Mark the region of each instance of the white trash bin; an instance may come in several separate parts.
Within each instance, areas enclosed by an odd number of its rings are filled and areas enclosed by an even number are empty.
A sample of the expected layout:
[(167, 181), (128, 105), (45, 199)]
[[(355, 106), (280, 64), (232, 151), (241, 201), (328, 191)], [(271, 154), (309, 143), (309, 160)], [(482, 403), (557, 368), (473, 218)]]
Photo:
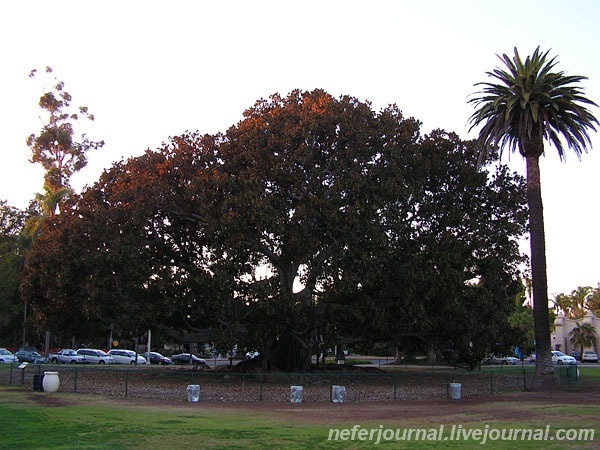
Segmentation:
[(302, 402), (303, 390), (303, 386), (292, 385), (290, 388), (291, 388), (291, 403), (300, 403)]
[(42, 387), (44, 392), (54, 392), (58, 391), (60, 383), (60, 378), (59, 380), (58, 372), (54, 372), (46, 371), (43, 378), (42, 383)]
[(461, 383), (450, 383), (450, 397), (453, 399), (461, 399)]
[(332, 385), (331, 390), (331, 402), (336, 403), (343, 403), (346, 395), (346, 390), (345, 386)]
[(187, 396), (187, 401), (190, 402), (198, 402), (200, 397), (200, 386), (198, 385), (188, 385), (186, 390)]

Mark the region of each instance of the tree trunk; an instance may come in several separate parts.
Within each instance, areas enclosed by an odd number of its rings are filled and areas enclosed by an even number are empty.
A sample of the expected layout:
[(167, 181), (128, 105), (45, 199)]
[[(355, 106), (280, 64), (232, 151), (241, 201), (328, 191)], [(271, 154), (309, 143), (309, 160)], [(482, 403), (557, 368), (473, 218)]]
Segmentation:
[(311, 299), (312, 290), (305, 289), (298, 293), (294, 293), (294, 282), (297, 276), (299, 264), (295, 263), (283, 264), (280, 258), (272, 256), (271, 261), (276, 267), (282, 291), (282, 297), (284, 316), (278, 320), (285, 321), (277, 325), (281, 326), (284, 322), (288, 325), (278, 336), (276, 340), (270, 344), (269, 351), (264, 355), (265, 367), (270, 370), (279, 370), (289, 372), (308, 372), (311, 367), (310, 339), (313, 319), (307, 299)]
[(527, 170), (527, 192), (529, 211), (531, 262), (533, 301), (534, 329), (536, 357), (536, 370), (534, 378), (534, 390), (551, 390), (557, 387), (558, 381), (554, 374), (554, 369), (551, 356), (551, 347), (547, 284), (545, 237), (539, 161), (539, 156), (526, 156)]
[(281, 336), (277, 343), (273, 347), (268, 357), (267, 362), (269, 369), (275, 370), (279, 370), (287, 372), (308, 372), (310, 369), (310, 356), (307, 349), (299, 339), (299, 337), (293, 335), (291, 331)]

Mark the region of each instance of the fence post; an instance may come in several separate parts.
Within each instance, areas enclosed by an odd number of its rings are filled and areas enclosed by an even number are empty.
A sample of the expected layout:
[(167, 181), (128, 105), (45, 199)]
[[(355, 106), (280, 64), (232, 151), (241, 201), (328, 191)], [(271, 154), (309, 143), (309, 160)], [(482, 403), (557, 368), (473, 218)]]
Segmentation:
[(264, 373), (265, 372), (261, 373), (259, 387), (259, 402), (262, 402), (263, 380), (264, 382)]
[(78, 369), (79, 368), (75, 367), (74, 385), (74, 392), (77, 393), (77, 383)]
[(491, 371), (490, 374), (490, 395), (493, 395), (493, 371)]
[(394, 385), (393, 396), (394, 400), (397, 400), (397, 378), (398, 377), (394, 376)]
[(128, 395), (128, 379), (129, 371), (126, 371), (125, 374), (125, 397), (129, 396)]

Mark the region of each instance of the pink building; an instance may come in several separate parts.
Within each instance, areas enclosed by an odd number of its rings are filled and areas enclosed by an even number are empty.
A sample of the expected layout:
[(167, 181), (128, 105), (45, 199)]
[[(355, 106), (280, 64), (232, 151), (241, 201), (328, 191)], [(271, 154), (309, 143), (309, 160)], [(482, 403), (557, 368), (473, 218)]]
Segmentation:
[(574, 350), (580, 351), (570, 342), (570, 333), (576, 327), (578, 323), (588, 323), (592, 325), (596, 332), (596, 343), (591, 347), (583, 350), (592, 350), (596, 351), (600, 350), (600, 318), (596, 317), (590, 310), (584, 317), (579, 319), (572, 319), (565, 317), (562, 312), (559, 313), (554, 323), (554, 330), (551, 335), (552, 346), (553, 350), (559, 350), (567, 354)]

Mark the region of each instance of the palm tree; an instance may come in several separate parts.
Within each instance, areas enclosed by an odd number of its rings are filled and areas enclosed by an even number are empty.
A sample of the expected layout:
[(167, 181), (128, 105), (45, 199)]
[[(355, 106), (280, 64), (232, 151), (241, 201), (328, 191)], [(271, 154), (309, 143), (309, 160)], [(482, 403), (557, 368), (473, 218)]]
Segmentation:
[(42, 223), (45, 219), (50, 219), (55, 216), (61, 202), (72, 192), (70, 188), (61, 188), (54, 190), (46, 184), (44, 186), (45, 194), (36, 193), (36, 202), (35, 209), (30, 209), (31, 214), (24, 225), (19, 238), (20, 246), (24, 253), (27, 253), (31, 248), (41, 229)]
[(565, 161), (564, 142), (579, 158), (591, 143), (587, 130), (595, 130), (598, 121), (585, 105), (598, 105), (584, 97), (582, 89), (577, 85), (586, 77), (566, 75), (564, 71), (555, 71), (556, 58), (548, 59), (548, 52), (541, 52), (539, 46), (531, 56), (522, 61), (515, 47), (513, 58), (505, 54), (498, 56), (505, 66), (486, 73), (499, 83), (485, 82), (475, 84), (483, 87), (477, 96), (468, 101), (477, 108), (470, 118), (471, 129), (482, 125), (477, 139), (481, 160), (489, 159), (494, 147), (499, 147), (501, 157), (503, 147), (508, 147), (513, 153), (516, 149), (526, 160), (527, 195), (529, 210), (529, 223), (534, 313), (534, 331), (536, 342), (536, 375), (534, 381), (534, 390), (552, 389), (555, 382), (550, 352), (551, 348), (546, 268), (545, 239), (539, 163), (539, 159), (544, 153), (544, 141), (548, 141), (557, 149), (560, 160)]
[(592, 293), (587, 299), (586, 304), (586, 308), (587, 306), (588, 310), (592, 311), (596, 317), (600, 317), (600, 285), (599, 288), (594, 289)]
[(575, 346), (579, 346), (581, 350), (579, 354), (583, 355), (583, 351), (584, 347), (595, 346), (597, 336), (594, 327), (588, 323), (583, 324), (577, 324), (576, 328), (571, 331), (569, 335), (571, 344)]
[(553, 302), (555, 306), (554, 307), (555, 313), (557, 314), (561, 311), (565, 316), (570, 317), (572, 313), (572, 299), (569, 295), (562, 293), (558, 294), (555, 294)]
[(593, 292), (593, 288), (589, 286), (581, 287), (580, 285), (577, 289), (572, 291), (571, 296), (573, 306), (574, 314), (574, 318), (583, 318), (584, 316), (586, 305), (586, 300), (590, 297)]

